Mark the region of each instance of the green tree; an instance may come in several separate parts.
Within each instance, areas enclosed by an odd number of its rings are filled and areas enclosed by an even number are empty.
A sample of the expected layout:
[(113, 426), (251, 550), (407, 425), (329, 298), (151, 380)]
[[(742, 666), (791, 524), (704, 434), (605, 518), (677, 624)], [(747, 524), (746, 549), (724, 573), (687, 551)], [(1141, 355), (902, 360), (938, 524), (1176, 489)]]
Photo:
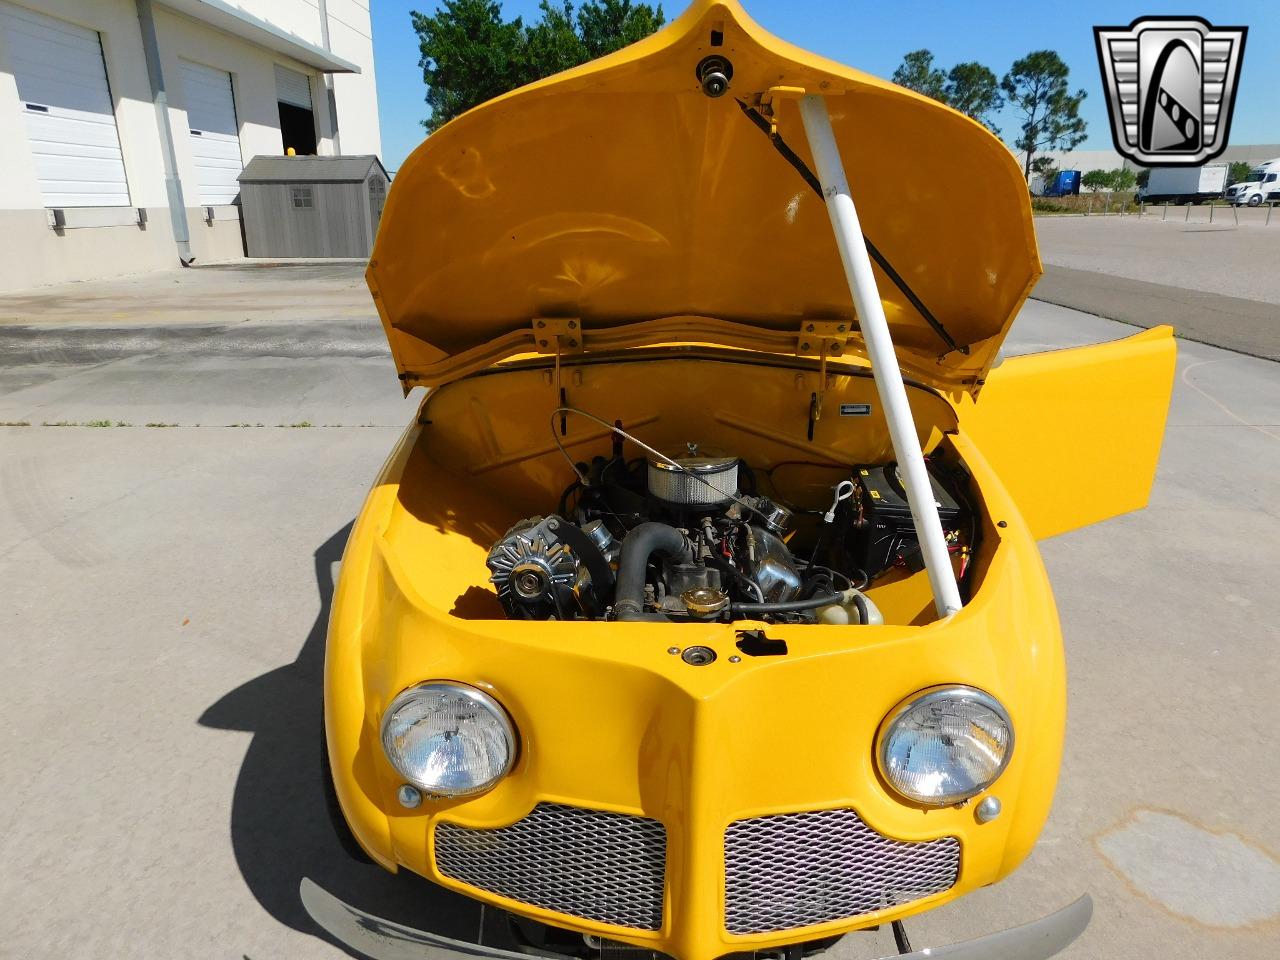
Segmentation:
[(1110, 190), (1112, 182), (1111, 175), (1111, 171), (1099, 169), (1095, 169), (1087, 172), (1081, 177), (1081, 185), (1092, 190)]
[(955, 65), (948, 73), (944, 88), (945, 102), (957, 110), (976, 120), (998, 135), (1000, 131), (990, 119), (990, 115), (1001, 107), (1003, 100), (996, 75), (988, 67), (976, 62), (966, 62)]
[(589, 59), (600, 57), (640, 40), (659, 29), (666, 21), (660, 2), (654, 9), (645, 3), (633, 4), (628, 0), (588, 0), (578, 11), (578, 29)]
[(1139, 187), (1145, 188), (1149, 180), (1151, 170), (1148, 168), (1144, 168), (1136, 173), (1136, 185)]
[(1032, 173), (1047, 177), (1057, 168), (1057, 162), (1053, 157), (1039, 157), (1032, 161), (1030, 169)]
[(520, 84), (527, 73), (523, 24), (519, 18), (508, 23), (502, 19), (500, 3), (492, 0), (447, 0), (432, 17), (411, 11), (412, 24), (418, 35), (424, 81), (428, 88), (426, 99), (432, 115), (422, 123), (432, 131), (476, 104), (500, 95)]
[(420, 61), (431, 115), (421, 123), (431, 132), (472, 107), (523, 85), (607, 54), (652, 33), (666, 22), (662, 7), (622, 0), (588, 0), (575, 10), (571, 0), (563, 0), (560, 6), (542, 0), (538, 22), (526, 26), (521, 18), (504, 21), (500, 0), (446, 0), (433, 15), (411, 12), (412, 25), (419, 38)]
[(1244, 180), (1251, 168), (1247, 161), (1236, 161), (1229, 164), (1227, 180), (1228, 184), (1236, 183)]
[(1037, 157), (1032, 163), (1030, 173), (1040, 177), (1043, 184), (1047, 186), (1051, 184), (1057, 175), (1057, 162), (1053, 157)]
[(1022, 118), (1021, 132), (1014, 145), (1025, 154), (1024, 174), (1029, 178), (1031, 160), (1037, 151), (1043, 149), (1071, 149), (1083, 141), (1086, 135), (1086, 122), (1079, 114), (1079, 108), (1087, 92), (1082, 89), (1071, 95), (1068, 84), (1069, 68), (1056, 52), (1048, 50), (1035, 51), (1016, 61), (1002, 79), (1001, 87), (1010, 104), (1017, 108)]
[(927, 48), (908, 52), (892, 76), (893, 82), (946, 104), (946, 90), (947, 74), (933, 66), (934, 56)]
[(1134, 170), (1126, 168), (1118, 168), (1111, 171), (1111, 189), (1115, 191), (1122, 192), (1128, 191), (1133, 189), (1137, 181), (1137, 174)]
[(548, 0), (542, 0), (540, 7), (542, 17), (538, 23), (525, 28), (526, 57), (528, 65), (538, 65), (527, 69), (528, 80), (538, 79), (538, 74), (548, 75), (568, 69), (591, 59), (576, 28), (572, 4), (566, 0), (560, 8), (552, 7)]

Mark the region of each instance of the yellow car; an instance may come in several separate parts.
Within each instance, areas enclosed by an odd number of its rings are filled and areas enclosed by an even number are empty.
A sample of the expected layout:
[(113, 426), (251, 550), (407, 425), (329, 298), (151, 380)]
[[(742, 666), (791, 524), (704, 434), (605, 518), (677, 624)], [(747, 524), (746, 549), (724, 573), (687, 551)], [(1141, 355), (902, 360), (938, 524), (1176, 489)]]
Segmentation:
[[(361, 849), (389, 871), (405, 869), (507, 912), (524, 948), (585, 957), (624, 947), (692, 960), (763, 951), (798, 958), (853, 930), (891, 923), (906, 954), (903, 919), (1005, 878), (1031, 850), (1050, 809), (1063, 743), (1066, 680), (1060, 627), (1036, 540), (1146, 505), (1168, 407), (1176, 347), (1167, 327), (1108, 344), (999, 361), (998, 349), (1041, 271), (1025, 182), (1009, 149), (977, 123), (927, 98), (796, 49), (759, 29), (735, 3), (702, 0), (659, 33), (613, 55), (489, 101), (434, 133), (404, 164), (390, 193), (367, 277), (405, 390), (429, 388), (353, 526), (333, 604), (324, 675), (328, 757), (342, 813)], [(518, 955), (498, 946), (458, 943), (362, 914), (305, 880), (301, 896), (315, 919), (356, 951), (390, 959), (440, 945), (489, 957)], [(1062, 950), (1089, 922), (1088, 896), (1025, 926), (915, 957), (1037, 958)], [(922, 163), (948, 175), (903, 178)]]

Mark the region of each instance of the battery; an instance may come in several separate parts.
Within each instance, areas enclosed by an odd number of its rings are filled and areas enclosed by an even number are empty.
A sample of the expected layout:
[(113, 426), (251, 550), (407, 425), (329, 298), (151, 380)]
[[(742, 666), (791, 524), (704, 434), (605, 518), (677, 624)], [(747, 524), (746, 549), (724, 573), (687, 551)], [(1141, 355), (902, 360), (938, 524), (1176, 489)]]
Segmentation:
[[(856, 466), (852, 478), (855, 483), (855, 516), (862, 519), (853, 524), (849, 536), (849, 551), (863, 571), (873, 578), (894, 566), (903, 564), (913, 570), (922, 569), (923, 563), (909, 503), (897, 463)], [(945, 535), (957, 532), (963, 522), (963, 511), (940, 481), (931, 464), (926, 464), (931, 488)]]

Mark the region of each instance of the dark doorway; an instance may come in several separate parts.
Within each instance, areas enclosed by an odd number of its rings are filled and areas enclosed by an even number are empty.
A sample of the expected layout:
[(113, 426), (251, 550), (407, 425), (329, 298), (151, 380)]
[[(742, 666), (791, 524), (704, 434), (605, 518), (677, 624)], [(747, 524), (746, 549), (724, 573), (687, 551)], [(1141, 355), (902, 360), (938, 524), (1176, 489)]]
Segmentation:
[(315, 155), (317, 151), (317, 141), (313, 111), (283, 102), (278, 102), (283, 148), (286, 154), (291, 147), (296, 155)]

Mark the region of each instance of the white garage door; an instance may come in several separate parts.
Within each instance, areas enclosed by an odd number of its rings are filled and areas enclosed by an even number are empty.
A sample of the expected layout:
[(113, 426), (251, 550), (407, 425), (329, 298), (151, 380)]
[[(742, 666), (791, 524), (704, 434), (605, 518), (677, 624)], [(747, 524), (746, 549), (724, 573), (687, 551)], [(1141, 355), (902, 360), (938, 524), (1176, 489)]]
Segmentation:
[(182, 60), (181, 70), (192, 152), (197, 176), (199, 201), (203, 205), (224, 205), (233, 202), (239, 191), (237, 179), (243, 168), (231, 80), (229, 73)]
[(21, 110), (24, 114), (38, 181), (46, 206), (129, 206), (130, 199), (99, 35), (94, 31), (0, 2), (0, 28), (9, 66), (15, 77)]

